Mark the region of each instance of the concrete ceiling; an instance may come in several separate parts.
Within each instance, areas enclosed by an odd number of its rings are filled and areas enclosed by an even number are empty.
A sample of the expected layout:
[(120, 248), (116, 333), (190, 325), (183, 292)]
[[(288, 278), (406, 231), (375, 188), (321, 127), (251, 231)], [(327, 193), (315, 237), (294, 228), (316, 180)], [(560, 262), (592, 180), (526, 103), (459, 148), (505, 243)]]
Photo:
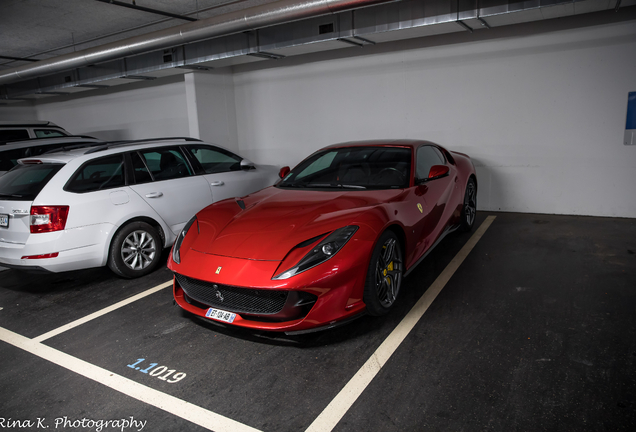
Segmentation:
[[(2, 0), (2, 11), (0, 18), (0, 56), (41, 60), (81, 50), (183, 24), (189, 21), (144, 11), (136, 10), (97, 0)], [(120, 2), (171, 13), (194, 19), (201, 19), (276, 1), (272, 0), (121, 0)], [(28, 62), (4, 59), (0, 58), (0, 69), (20, 66)]]
[[(496, 27), (614, 9), (620, 11), (636, 4), (634, 0), (404, 0), (331, 15), (331, 18), (311, 18), (257, 30), (174, 47), (169, 53), (158, 51), (57, 73), (3, 86), (0, 90), (0, 104), (13, 103), (26, 99), (37, 99), (129, 83), (139, 79), (154, 79), (187, 72), (192, 69), (216, 68), (342, 48), (456, 32), (464, 32), (487, 27)], [(10, 71), (33, 64), (35, 60), (46, 60), (115, 42), (185, 24), (194, 19), (200, 20), (275, 2), (271, 0), (124, 0), (110, 2), (102, 0), (3, 0), (0, 18), (0, 57), (10, 57), (14, 59), (0, 58), (0, 71)], [(114, 3), (122, 3), (152, 9), (156, 12), (131, 9)], [(168, 17), (158, 12), (174, 14), (181, 17)], [(332, 26), (324, 32), (326, 24)]]

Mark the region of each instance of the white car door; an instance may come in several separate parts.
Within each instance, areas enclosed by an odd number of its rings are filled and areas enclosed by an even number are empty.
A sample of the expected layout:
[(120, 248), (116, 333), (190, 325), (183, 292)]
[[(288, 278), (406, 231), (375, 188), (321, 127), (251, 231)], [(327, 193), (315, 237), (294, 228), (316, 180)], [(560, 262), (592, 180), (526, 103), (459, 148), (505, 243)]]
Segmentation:
[(176, 236), (193, 215), (203, 208), (212, 203), (212, 195), (206, 179), (195, 174), (178, 147), (159, 147), (130, 153), (134, 174), (135, 184), (130, 186), (132, 190), (141, 196), (163, 219)]
[(241, 168), (241, 157), (221, 148), (209, 145), (201, 144), (195, 144), (186, 146), (187, 151), (197, 160), (205, 172), (203, 176), (211, 188), (213, 200), (216, 202), (227, 198), (238, 197), (246, 195), (270, 185), (268, 180), (258, 168), (244, 169)]

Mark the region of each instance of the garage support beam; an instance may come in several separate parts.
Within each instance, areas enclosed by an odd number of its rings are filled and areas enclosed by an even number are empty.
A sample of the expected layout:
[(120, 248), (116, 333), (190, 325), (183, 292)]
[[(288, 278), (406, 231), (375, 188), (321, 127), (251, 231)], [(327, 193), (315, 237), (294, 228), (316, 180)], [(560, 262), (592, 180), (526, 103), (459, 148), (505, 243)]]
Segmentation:
[(196, 21), (198, 19), (182, 15), (175, 14), (168, 12), (146, 7), (135, 5), (137, 4), (125, 3), (120, 1), (112, 0), (97, 0), (97, 1), (105, 3), (128, 8), (140, 11), (147, 12), (160, 15), (183, 20), (192, 21)]

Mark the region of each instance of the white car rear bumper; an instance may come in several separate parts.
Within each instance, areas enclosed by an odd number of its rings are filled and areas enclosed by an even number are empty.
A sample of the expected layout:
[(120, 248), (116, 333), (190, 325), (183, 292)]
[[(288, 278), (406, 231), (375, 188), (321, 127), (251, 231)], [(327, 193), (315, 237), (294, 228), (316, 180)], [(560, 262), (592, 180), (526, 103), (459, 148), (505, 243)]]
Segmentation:
[[(0, 242), (0, 266), (24, 270), (58, 272), (103, 266), (107, 260), (109, 234), (114, 227), (109, 224), (100, 224), (56, 232), (31, 234), (25, 244), (17, 244)], [(25, 257), (33, 257), (55, 253), (59, 255), (51, 258), (22, 258)]]

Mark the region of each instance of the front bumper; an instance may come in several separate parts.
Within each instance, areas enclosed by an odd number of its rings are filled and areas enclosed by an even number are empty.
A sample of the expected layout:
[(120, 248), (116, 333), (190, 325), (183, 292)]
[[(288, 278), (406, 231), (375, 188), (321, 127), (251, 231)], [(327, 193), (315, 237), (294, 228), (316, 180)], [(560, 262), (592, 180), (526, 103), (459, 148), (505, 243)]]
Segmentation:
[[(176, 304), (184, 310), (200, 317), (230, 326), (235, 326), (258, 330), (291, 333), (301, 333), (333, 327), (363, 314), (367, 308), (362, 299), (369, 257), (367, 249), (358, 245), (346, 253), (344, 249), (335, 257), (305, 272), (285, 280), (271, 280), (280, 263), (276, 261), (260, 261), (225, 257), (201, 253), (190, 250), (186, 259), (179, 265), (170, 260), (169, 267), (175, 274), (173, 292)], [(217, 290), (223, 299), (245, 290), (252, 299), (266, 298), (271, 292), (274, 300), (280, 295), (280, 300), (276, 307), (265, 306), (261, 309), (250, 309), (242, 304), (229, 302), (225, 303), (216, 296)], [(210, 307), (238, 314), (231, 324), (205, 317)], [(193, 291), (189, 283), (195, 283), (197, 290)]]

